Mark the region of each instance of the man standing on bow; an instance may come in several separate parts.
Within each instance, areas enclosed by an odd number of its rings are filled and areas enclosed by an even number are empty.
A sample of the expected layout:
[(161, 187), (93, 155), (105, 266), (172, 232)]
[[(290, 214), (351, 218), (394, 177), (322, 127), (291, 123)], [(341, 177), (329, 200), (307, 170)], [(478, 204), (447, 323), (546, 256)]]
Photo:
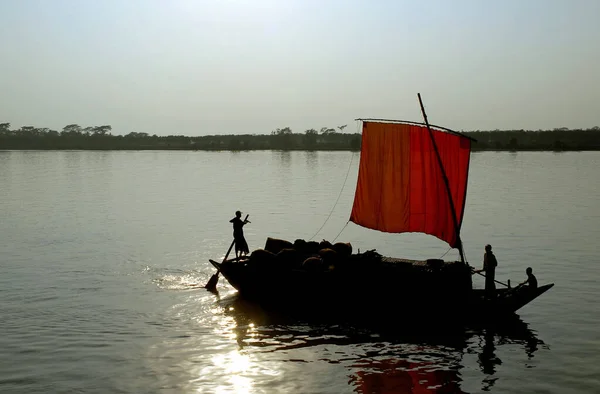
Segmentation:
[(229, 221), (233, 224), (233, 235), (235, 244), (235, 248), (236, 258), (237, 259), (243, 255), (245, 256), (249, 251), (248, 245), (245, 239), (243, 231), (243, 226), (247, 223), (251, 223), (247, 220), (241, 220), (241, 211), (236, 211), (234, 218)]

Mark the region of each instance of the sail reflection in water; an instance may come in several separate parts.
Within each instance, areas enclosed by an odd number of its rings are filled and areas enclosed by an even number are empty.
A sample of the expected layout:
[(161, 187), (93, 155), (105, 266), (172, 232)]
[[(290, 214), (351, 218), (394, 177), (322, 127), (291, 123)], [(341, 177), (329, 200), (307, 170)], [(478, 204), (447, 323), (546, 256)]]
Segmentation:
[[(482, 323), (472, 326), (453, 327), (446, 321), (448, 327), (442, 335), (439, 331), (429, 334), (425, 327), (412, 327), (407, 331), (398, 325), (352, 324), (325, 317), (303, 316), (289, 311), (269, 310), (235, 295), (220, 302), (225, 314), (235, 320), (234, 332), (240, 351), (257, 354), (276, 353), (290, 358), (286, 361), (303, 361), (299, 355), (301, 350), (310, 349), (316, 361), (339, 365), (346, 369), (347, 383), (354, 393), (459, 393), (471, 391), (462, 387), (465, 364), (477, 366), (479, 373), (471, 367), (469, 374), (478, 373), (482, 385), (476, 389), (488, 390), (495, 384), (497, 368), (502, 362), (496, 353), (502, 346), (517, 345), (525, 350), (526, 358), (531, 359), (539, 346), (545, 346), (518, 316), (500, 324)], [(345, 383), (338, 381), (332, 385), (344, 387)]]
[(460, 379), (458, 371), (454, 369), (443, 369), (434, 361), (427, 363), (410, 362), (406, 360), (392, 358), (384, 360), (362, 360), (351, 367), (358, 370), (352, 378), (350, 383), (356, 386), (356, 391), (360, 393), (461, 393), (460, 385)]

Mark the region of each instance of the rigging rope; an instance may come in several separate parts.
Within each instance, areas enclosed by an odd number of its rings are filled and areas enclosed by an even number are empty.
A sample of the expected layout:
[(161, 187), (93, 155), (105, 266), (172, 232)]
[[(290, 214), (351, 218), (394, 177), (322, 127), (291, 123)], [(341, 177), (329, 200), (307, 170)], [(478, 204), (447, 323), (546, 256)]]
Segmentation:
[[(336, 201), (325, 221), (323, 224), (312, 237), (309, 238), (309, 240), (312, 240), (323, 228), (331, 216), (334, 210), (338, 203), (343, 191), (349, 175), (355, 152), (352, 152), (351, 158), (345, 178), (341, 189)], [(342, 233), (340, 232), (341, 233), (337, 235), (339, 236)], [(346, 227), (345, 225), (344, 228)]]
[(335, 242), (337, 239), (341, 234), (347, 226), (350, 221), (348, 220), (341, 230), (340, 231), (332, 241), (333, 242)]
[(442, 259), (452, 248), (451, 246), (445, 253), (441, 255), (439, 259)]
[[(439, 259), (442, 259), (451, 249), (452, 251), (452, 247), (450, 247), (445, 253), (441, 255)], [(466, 257), (466, 252), (463, 246), (463, 254), (465, 258), (465, 261), (468, 265), (467, 255)]]

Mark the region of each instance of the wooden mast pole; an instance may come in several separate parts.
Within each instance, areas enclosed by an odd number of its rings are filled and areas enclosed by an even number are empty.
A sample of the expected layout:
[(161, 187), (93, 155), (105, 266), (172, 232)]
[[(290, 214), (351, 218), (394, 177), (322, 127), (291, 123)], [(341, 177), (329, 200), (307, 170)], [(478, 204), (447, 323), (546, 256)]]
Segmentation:
[(420, 93), (418, 93), (418, 97), (425, 124), (426, 124), (429, 134), (437, 159), (442, 175), (445, 185), (449, 202), (452, 212), (452, 217), (457, 239), (457, 246), (461, 259), (462, 263), (466, 263), (465, 261), (462, 242), (460, 236), (460, 229), (459, 227), (454, 204), (451, 193), (448, 179), (439, 154), (431, 128), (429, 124), (428, 120), (421, 97)]

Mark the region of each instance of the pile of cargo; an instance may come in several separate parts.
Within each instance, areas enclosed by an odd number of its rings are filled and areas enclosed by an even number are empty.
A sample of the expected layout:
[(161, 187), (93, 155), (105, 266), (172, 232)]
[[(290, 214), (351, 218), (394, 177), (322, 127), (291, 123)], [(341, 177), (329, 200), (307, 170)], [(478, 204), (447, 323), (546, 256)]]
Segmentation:
[(445, 261), (437, 259), (423, 260), (413, 260), (385, 257), (373, 250), (353, 254), (353, 249), (350, 243), (332, 243), (325, 240), (318, 242), (298, 239), (293, 242), (274, 238), (267, 238), (264, 248), (255, 250), (242, 263), (245, 269), (258, 274), (262, 273), (271, 275), (283, 271), (297, 270), (314, 273), (325, 272), (337, 272), (344, 275), (357, 275), (366, 279), (381, 282), (393, 287), (446, 290), (459, 289), (467, 291), (472, 287), (470, 268), (461, 262)]
[(248, 267), (273, 269), (274, 268), (301, 269), (313, 272), (334, 269), (344, 264), (352, 256), (352, 245), (349, 243), (334, 243), (324, 240), (320, 242), (298, 239), (292, 242), (285, 240), (273, 238), (267, 238), (264, 248), (255, 250), (251, 253), (247, 262)]

